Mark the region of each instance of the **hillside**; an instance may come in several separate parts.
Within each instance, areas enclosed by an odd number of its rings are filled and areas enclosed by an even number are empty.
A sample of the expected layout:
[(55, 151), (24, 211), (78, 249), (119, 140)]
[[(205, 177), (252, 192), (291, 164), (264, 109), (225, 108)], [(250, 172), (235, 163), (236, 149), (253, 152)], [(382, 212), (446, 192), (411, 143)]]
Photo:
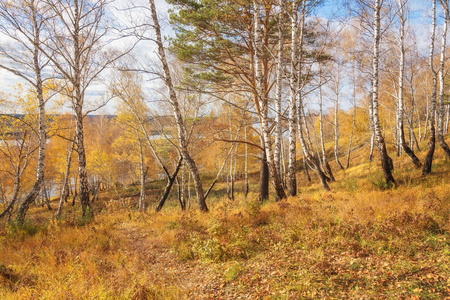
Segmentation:
[[(210, 213), (198, 213), (195, 206), (182, 213), (172, 198), (160, 214), (149, 210), (141, 214), (136, 208), (137, 197), (130, 196), (118, 201), (112, 191), (103, 192), (95, 204), (95, 218), (91, 220), (79, 220), (79, 207), (66, 206), (62, 220), (51, 220), (55, 211), (34, 207), (29, 213), (30, 222), (20, 229), (13, 226), (1, 229), (0, 242), (0, 299), (362, 299), (444, 299), (450, 297), (450, 186), (449, 182), (450, 164), (438, 147), (433, 173), (423, 178), (406, 157), (394, 158), (395, 176), (400, 184), (396, 187), (386, 188), (377, 162), (368, 163), (364, 149), (356, 153), (353, 161), (360, 163), (344, 171), (335, 170), (336, 182), (331, 184), (331, 192), (323, 192), (316, 178), (310, 183), (298, 173), (300, 194), (278, 203), (271, 201), (260, 205), (256, 194), (251, 194), (246, 198), (240, 193), (233, 202), (223, 196), (209, 199)], [(161, 188), (153, 183), (148, 193), (154, 203)], [(418, 155), (423, 160), (424, 152)], [(223, 183), (216, 188), (220, 191)]]

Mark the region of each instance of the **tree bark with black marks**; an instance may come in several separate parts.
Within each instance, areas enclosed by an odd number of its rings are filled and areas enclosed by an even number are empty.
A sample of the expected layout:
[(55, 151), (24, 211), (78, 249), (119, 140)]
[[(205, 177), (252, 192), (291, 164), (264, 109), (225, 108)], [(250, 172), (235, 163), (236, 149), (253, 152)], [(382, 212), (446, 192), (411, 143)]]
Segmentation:
[(66, 165), (63, 184), (62, 192), (61, 192), (59, 204), (56, 216), (58, 219), (61, 215), (62, 211), (62, 207), (65, 201), (66, 202), (69, 195), (69, 184), (70, 176), (71, 164), (75, 145), (75, 141), (73, 141), (69, 143), (67, 151)]
[[(37, 0), (29, 0), (25, 1), (0, 1), (0, 16), (6, 24), (0, 30), (20, 46), (20, 50), (1, 47), (3, 56), (11, 65), (0, 63), (0, 68), (4, 69), (20, 77), (30, 83), (34, 89), (38, 102), (38, 132), (39, 146), (36, 173), (36, 179), (32, 188), (20, 205), (16, 219), (17, 223), (22, 224), (29, 207), (35, 200), (42, 188), (44, 180), (45, 149), (47, 132), (46, 127), (46, 115), (45, 105), (47, 101), (44, 98), (44, 82), (46, 78), (43, 78), (42, 71), (48, 62), (42, 58), (42, 42), (45, 37), (42, 37), (44, 24), (46, 16), (44, 16), (44, 2)], [(16, 67), (18, 63), (21, 67)]]
[(177, 165), (173, 173), (168, 176), (168, 178), (166, 186), (159, 200), (158, 204), (155, 209), (156, 212), (158, 212), (162, 209), (174, 183), (177, 177), (177, 175), (181, 167), (183, 160), (181, 156), (178, 161)]
[(428, 115), (428, 120), (430, 136), (429, 135), (428, 149), (426, 157), (423, 166), (422, 171), (422, 175), (427, 175), (431, 173), (432, 164), (435, 148), (436, 135), (435, 124), (436, 105), (437, 89), (437, 73), (435, 69), (433, 63), (434, 49), (436, 26), (436, 0), (433, 0), (432, 16), (432, 31), (430, 39), (430, 44), (429, 65), (433, 80), (431, 100), (430, 107), (429, 111), (427, 111)]
[(356, 113), (357, 109), (356, 100), (356, 87), (357, 83), (356, 74), (356, 66), (355, 62), (353, 63), (352, 74), (353, 88), (352, 95), (353, 109), (352, 120), (352, 124), (349, 142), (347, 152), (346, 167), (344, 168), (349, 168), (350, 162), (350, 158), (351, 148), (353, 137), (356, 120)]
[(410, 147), (407, 145), (404, 132), (404, 91), (405, 55), (406, 51), (405, 46), (405, 33), (406, 15), (405, 10), (406, 0), (398, 0), (397, 4), (399, 8), (398, 14), (400, 25), (400, 47), (399, 70), (398, 86), (397, 119), (397, 131), (399, 135), (400, 144), (404, 151), (409, 157), (413, 163), (417, 168), (421, 168), (421, 163)]
[(320, 78), (319, 79), (319, 127), (320, 141), (322, 156), (322, 164), (324, 169), (327, 173), (329, 178), (330, 178), (330, 181), (334, 182), (335, 180), (330, 165), (326, 156), (324, 132), (323, 127), (323, 104), (322, 83), (322, 73), (320, 69), (319, 74)]
[(296, 134), (297, 112), (296, 105), (298, 94), (298, 69), (299, 65), (298, 60), (299, 26), (298, 17), (299, 1), (292, 1), (292, 9), (290, 17), (291, 19), (291, 47), (290, 70), (290, 78), (289, 116), (288, 122), (289, 128), (289, 140), (288, 144), (289, 148), (288, 153), (288, 165), (287, 180), (288, 196), (297, 196), (296, 163)]
[(281, 181), (282, 181), (281, 170), (281, 158), (282, 136), (282, 110), (281, 112), (282, 104), (283, 70), (283, 58), (284, 36), (285, 26), (284, 22), (285, 8), (285, 1), (279, 0), (278, 4), (280, 11), (279, 10), (278, 31), (278, 43), (277, 56), (276, 79), (276, 88), (275, 111), (275, 132), (274, 155), (274, 164)]
[(384, 177), (387, 184), (395, 184), (396, 182), (392, 174), (392, 161), (387, 152), (385, 141), (382, 133), (379, 115), (379, 67), (380, 49), (381, 31), (380, 29), (382, 2), (381, 0), (376, 0), (373, 7), (373, 25), (374, 31), (372, 65), (372, 95), (373, 113), (372, 117), (373, 119), (374, 133), (378, 150), (379, 150)]
[(15, 145), (16, 151), (13, 150), (7, 140), (3, 137), (0, 139), (1, 141), (0, 153), (5, 156), (10, 167), (14, 171), (10, 172), (13, 177), (13, 187), (11, 199), (9, 203), (5, 209), (0, 215), (0, 219), (8, 215), (8, 222), (11, 217), (17, 201), (19, 199), (19, 195), (21, 187), (22, 180), (22, 176), (30, 162), (31, 156), (35, 149), (34, 150), (29, 140), (29, 135), (26, 129), (22, 136), (15, 141)]
[(159, 57), (163, 70), (163, 80), (168, 91), (169, 95), (169, 102), (172, 107), (178, 134), (178, 139), (181, 155), (188, 166), (193, 177), (195, 190), (197, 195), (197, 200), (200, 211), (209, 211), (205, 201), (202, 182), (200, 176), (197, 166), (190, 154), (188, 148), (188, 142), (186, 130), (183, 118), (181, 112), (176, 92), (173, 84), (172, 77), (166, 57), (166, 55), (162, 40), (160, 27), (155, 5), (154, 0), (149, 0), (149, 4), (153, 25), (153, 29), (156, 37), (155, 41), (157, 45)]
[(256, 101), (257, 109), (260, 117), (261, 127), (264, 139), (264, 149), (268, 166), (270, 178), (276, 194), (276, 201), (279, 201), (287, 197), (282, 186), (280, 178), (274, 163), (274, 156), (272, 150), (272, 146), (268, 116), (268, 98), (265, 89), (265, 83), (264, 75), (262, 71), (262, 63), (263, 47), (261, 29), (260, 22), (261, 24), (261, 3), (257, 0), (253, 0), (254, 8), (254, 26), (255, 62)]
[(446, 42), (448, 27), (450, 20), (450, 9), (448, 0), (438, 0), (444, 12), (444, 21), (442, 33), (441, 44), (441, 49), (439, 69), (439, 100), (437, 109), (438, 125), (438, 141), (441, 147), (444, 151), (447, 159), (450, 158), (450, 148), (446, 142), (444, 136), (444, 126), (445, 104), (444, 105), (445, 97), (445, 75), (444, 68), (445, 62)]

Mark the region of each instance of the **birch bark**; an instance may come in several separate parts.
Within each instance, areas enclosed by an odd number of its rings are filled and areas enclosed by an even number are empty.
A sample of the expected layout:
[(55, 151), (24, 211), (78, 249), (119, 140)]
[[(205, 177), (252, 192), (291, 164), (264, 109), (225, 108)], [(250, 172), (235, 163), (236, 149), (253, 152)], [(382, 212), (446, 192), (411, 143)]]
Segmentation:
[[(428, 151), (424, 162), (422, 171), (422, 175), (427, 175), (431, 173), (432, 162), (435, 149), (436, 132), (435, 127), (436, 102), (437, 92), (437, 73), (435, 69), (433, 63), (434, 49), (436, 26), (436, 0), (433, 0), (432, 13), (432, 31), (430, 39), (430, 44), (429, 65), (433, 80), (431, 100), (429, 110), (427, 110), (427, 116), (429, 127), (429, 133), (430, 133), (428, 145)], [(426, 127), (425, 130), (426, 133)]]
[(405, 62), (405, 52), (406, 54), (405, 45), (405, 29), (406, 17), (405, 10), (406, 0), (398, 0), (398, 4), (399, 10), (398, 14), (400, 23), (400, 47), (399, 70), (398, 86), (397, 121), (397, 129), (401, 146), (405, 152), (409, 157), (413, 163), (417, 168), (421, 168), (421, 163), (417, 157), (411, 149), (407, 144), (405, 139), (404, 128), (404, 84)]
[(255, 54), (255, 78), (261, 124), (264, 140), (264, 147), (269, 171), (269, 175), (275, 191), (276, 197), (276, 201), (279, 201), (286, 197), (285, 193), (282, 187), (278, 173), (274, 163), (274, 156), (272, 150), (272, 146), (270, 134), (270, 128), (268, 120), (268, 101), (267, 94), (264, 87), (264, 80), (262, 66), (262, 57), (263, 53), (261, 29), (260, 23), (261, 11), (261, 3), (257, 0), (253, 0), (254, 8), (254, 32)]
[[(311, 165), (318, 176), (324, 190), (330, 190), (327, 181), (327, 177), (321, 169), (319, 160), (311, 153), (313, 150), (312, 148), (308, 129), (304, 114), (304, 107), (302, 95), (302, 89), (304, 85), (302, 78), (303, 70), (302, 71), (303, 63), (303, 48), (305, 27), (306, 7), (306, 1), (302, 1), (299, 34), (298, 54), (297, 83), (297, 106), (296, 104), (297, 112), (297, 130), (303, 154), (305, 172), (309, 181), (310, 178), (307, 165)], [(311, 146), (308, 150), (307, 142), (308, 141)], [(305, 140), (305, 133), (308, 140)], [(305, 132), (303, 133), (303, 125)]]
[[(36, 174), (36, 179), (32, 188), (20, 205), (16, 218), (17, 223), (22, 224), (29, 207), (35, 200), (42, 187), (44, 179), (45, 148), (46, 142), (46, 127), (45, 108), (46, 100), (44, 99), (43, 86), (45, 78), (43, 78), (42, 71), (46, 64), (42, 58), (40, 49), (42, 41), (43, 24), (45, 20), (41, 8), (43, 4), (38, 0), (29, 0), (25, 1), (2, 1), (0, 4), (0, 16), (6, 25), (0, 29), (4, 34), (15, 42), (19, 44), (22, 49), (18, 51), (13, 48), (9, 49), (4, 47), (0, 50), (3, 58), (12, 63), (12, 66), (2, 62), (0, 65), (1, 68), (24, 79), (33, 86), (38, 102), (38, 134), (39, 144)], [(20, 67), (14, 66), (19, 63)]]
[(322, 83), (322, 75), (320, 70), (319, 73), (319, 77), (320, 75), (319, 84), (319, 128), (320, 140), (322, 156), (322, 164), (324, 169), (327, 173), (331, 181), (335, 181), (332, 171), (326, 156), (325, 145), (324, 137), (323, 124), (323, 104)]
[(188, 166), (193, 178), (195, 190), (197, 195), (197, 200), (200, 211), (208, 212), (208, 208), (204, 196), (203, 188), (199, 172), (196, 163), (192, 158), (188, 150), (188, 145), (187, 136), (184, 123), (175, 89), (173, 85), (172, 78), (167, 61), (161, 35), (161, 31), (154, 2), (154, 0), (149, 0), (149, 4), (154, 32), (156, 36), (156, 42), (158, 49), (159, 58), (163, 68), (164, 75), (163, 79), (167, 89), (168, 89), (170, 103), (172, 107), (174, 116), (177, 126), (179, 144), (182, 157)]
[(278, 3), (280, 9), (279, 13), (278, 28), (278, 42), (277, 57), (276, 80), (276, 90), (275, 113), (275, 134), (274, 157), (274, 161), (275, 167), (279, 176), (281, 181), (281, 162), (281, 153), (282, 131), (282, 114), (281, 110), (282, 104), (282, 88), (283, 66), (283, 57), (284, 35), (284, 28), (285, 0), (279, 0)]
[(288, 196), (297, 196), (296, 166), (296, 125), (297, 119), (296, 108), (296, 104), (298, 93), (298, 70), (299, 66), (298, 61), (298, 52), (299, 30), (298, 15), (299, 1), (292, 1), (291, 24), (291, 50), (290, 67), (291, 71), (290, 76), (290, 87), (289, 110), (289, 140), (287, 185), (288, 189)]
[(379, 114), (379, 100), (378, 96), (379, 92), (379, 68), (380, 46), (381, 32), (380, 28), (381, 18), (381, 12), (382, 4), (381, 0), (376, 0), (373, 7), (374, 13), (373, 19), (374, 31), (373, 49), (372, 66), (372, 89), (373, 119), (374, 133), (378, 149), (380, 154), (382, 167), (385, 179), (387, 184), (396, 183), (391, 171), (393, 166), (387, 152), (386, 146), (381, 129)]
[(438, 0), (444, 12), (445, 17), (443, 27), (441, 42), (441, 49), (439, 71), (439, 101), (437, 109), (438, 122), (438, 141), (441, 147), (444, 151), (447, 159), (450, 158), (450, 149), (444, 138), (444, 124), (445, 106), (444, 102), (445, 98), (445, 76), (444, 67), (445, 63), (446, 41), (447, 33), (448, 29), (448, 25), (450, 21), (450, 9), (448, 0)]

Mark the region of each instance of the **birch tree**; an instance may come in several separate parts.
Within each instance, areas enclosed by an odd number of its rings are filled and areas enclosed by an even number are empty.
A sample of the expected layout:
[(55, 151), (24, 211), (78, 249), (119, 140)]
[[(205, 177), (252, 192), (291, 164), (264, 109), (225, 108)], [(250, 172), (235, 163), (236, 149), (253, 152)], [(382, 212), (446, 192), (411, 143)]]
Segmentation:
[[(73, 118), (69, 115), (70, 121), (70, 125), (68, 128), (68, 133), (66, 149), (67, 152), (63, 183), (62, 184), (62, 189), (60, 199), (56, 216), (58, 218), (61, 216), (63, 204), (66, 202), (69, 195), (69, 189), (70, 189), (69, 185), (71, 169), (72, 159), (74, 150), (76, 143), (74, 139), (72, 134), (73, 128)], [(64, 121), (64, 117), (59, 120)], [(63, 138), (66, 139), (66, 137)]]
[(437, 90), (437, 71), (436, 71), (433, 63), (435, 38), (436, 32), (436, 0), (433, 0), (432, 13), (432, 30), (430, 40), (429, 66), (432, 76), (432, 90), (430, 107), (428, 115), (428, 120), (430, 136), (429, 135), (428, 149), (426, 157), (423, 164), (422, 175), (426, 175), (431, 173), (432, 162), (435, 149), (436, 132), (435, 125), (436, 106)]
[[(302, 1), (301, 5), (299, 10), (301, 14), (299, 20), (298, 41), (298, 48), (297, 77), (296, 95), (297, 95), (296, 101), (297, 103), (296, 107), (298, 120), (297, 124), (298, 134), (303, 154), (303, 158), (306, 165), (312, 168), (317, 174), (324, 190), (328, 190), (330, 189), (327, 182), (327, 177), (321, 169), (319, 158), (315, 156), (311, 145), (306, 118), (304, 111), (304, 95), (303, 90), (308, 80), (310, 74), (305, 70), (307, 69), (304, 62), (305, 54), (304, 44), (306, 31), (306, 17), (309, 11), (316, 5), (318, 1), (311, 1), (307, 3), (307, 1)], [(308, 179), (310, 175), (307, 173)]]
[(421, 163), (417, 157), (408, 145), (407, 145), (404, 132), (404, 100), (405, 58), (406, 51), (405, 46), (405, 35), (406, 15), (405, 8), (406, 10), (407, 1), (403, 0), (398, 0), (397, 4), (398, 8), (398, 15), (400, 26), (399, 43), (400, 47), (399, 52), (400, 56), (399, 58), (398, 89), (397, 96), (398, 100), (397, 109), (397, 130), (401, 146), (405, 152), (410, 158), (413, 163), (417, 168), (421, 168)]
[[(297, 196), (296, 166), (296, 126), (297, 122), (296, 103), (298, 95), (298, 53), (299, 29), (298, 10), (300, 5), (300, 1), (292, 1), (292, 8), (290, 16), (291, 20), (291, 47), (289, 88), (290, 86), (289, 109), (289, 117), (288, 121), (289, 135), (288, 165), (287, 180), (288, 194), (290, 196)], [(304, 17), (302, 13), (302, 18)]]
[(380, 52), (381, 30), (381, 13), (383, 1), (381, 0), (376, 0), (373, 4), (373, 39), (372, 74), (372, 94), (371, 92), (372, 112), (373, 128), (377, 146), (380, 154), (381, 162), (384, 176), (387, 184), (396, 183), (391, 171), (392, 171), (392, 160), (388, 155), (384, 138), (382, 133), (379, 112), (379, 68)]
[(200, 176), (196, 163), (192, 158), (189, 152), (186, 128), (184, 122), (181, 112), (176, 92), (167, 60), (165, 51), (162, 40), (160, 27), (155, 5), (154, 0), (149, 0), (149, 5), (151, 16), (153, 29), (156, 37), (155, 41), (157, 46), (159, 57), (163, 70), (163, 80), (169, 94), (169, 101), (172, 107), (178, 134), (178, 140), (181, 154), (189, 169), (193, 177), (195, 190), (197, 195), (197, 200), (200, 211), (208, 211), (203, 190), (202, 182)]
[[(36, 146), (33, 142), (33, 131), (25, 127), (22, 121), (9, 116), (1, 116), (0, 121), (3, 125), (0, 131), (0, 158), (2, 162), (0, 169), (0, 172), (5, 173), (10, 177), (13, 184), (9, 199), (4, 210), (0, 214), (0, 219), (6, 216), (9, 221), (14, 211), (17, 202), (20, 198), (21, 189), (23, 188), (24, 175), (31, 161), (33, 153), (37, 150)], [(11, 130), (19, 130), (16, 135), (8, 136)]]
[(275, 114), (275, 125), (276, 123), (275, 132), (274, 159), (274, 163), (281, 180), (281, 164), (282, 130), (282, 105), (283, 71), (283, 50), (284, 46), (285, 24), (284, 18), (285, 14), (285, 5), (286, 5), (284, 0), (279, 0), (278, 3), (279, 8), (278, 31), (278, 41), (277, 58), (276, 81), (276, 91)]
[(332, 171), (327, 158), (326, 156), (325, 143), (323, 124), (323, 101), (322, 84), (323, 86), (322, 77), (322, 72), (321, 67), (319, 67), (320, 71), (319, 72), (319, 129), (320, 141), (322, 156), (322, 165), (324, 170), (328, 175), (331, 181), (335, 181)]
[(134, 47), (136, 41), (131, 41), (128, 48), (117, 51), (112, 51), (111, 39), (107, 34), (111, 33), (107, 25), (107, 0), (65, 0), (61, 1), (47, 0), (46, 3), (49, 8), (49, 13), (52, 17), (45, 27), (54, 38), (46, 40), (42, 48), (45, 55), (50, 61), (60, 80), (63, 85), (60, 92), (69, 99), (75, 115), (75, 132), (76, 148), (78, 159), (78, 172), (80, 193), (79, 193), (83, 217), (90, 211), (90, 191), (86, 166), (86, 159), (83, 118), (90, 112), (86, 107), (85, 96), (88, 89), (91, 85), (108, 66), (127, 53)]
[(444, 22), (442, 31), (441, 44), (441, 48), (439, 68), (439, 101), (437, 109), (438, 122), (438, 141), (441, 147), (445, 151), (446, 158), (450, 158), (450, 149), (444, 138), (444, 130), (445, 122), (444, 124), (445, 106), (445, 74), (444, 70), (446, 49), (446, 42), (448, 27), (450, 20), (450, 6), (448, 0), (438, 0), (444, 12)]
[(47, 8), (43, 1), (35, 0), (29, 0), (25, 1), (0, 1), (0, 31), (14, 42), (10, 45), (2, 45), (0, 52), (7, 62), (0, 64), (0, 68), (4, 69), (23, 79), (32, 86), (36, 94), (38, 100), (39, 132), (39, 140), (38, 159), (36, 171), (36, 180), (33, 187), (21, 204), (16, 219), (19, 224), (23, 223), (26, 214), (31, 203), (33, 203), (41, 189), (44, 181), (44, 171), (45, 155), (46, 133), (45, 105), (47, 101), (44, 96), (44, 84), (47, 78), (43, 74), (43, 70), (48, 62), (42, 55), (41, 48), (43, 39), (45, 16), (45, 12)]
[(338, 118), (340, 97), (342, 85), (342, 72), (344, 61), (340, 58), (336, 56), (335, 69), (331, 72), (333, 72), (332, 77), (333, 77), (332, 84), (333, 84), (332, 88), (334, 96), (334, 155), (336, 163), (340, 169), (344, 169), (339, 159), (339, 122)]
[(264, 140), (264, 150), (266, 154), (267, 163), (268, 163), (270, 177), (276, 194), (276, 200), (278, 201), (286, 197), (285, 193), (281, 184), (280, 178), (274, 163), (274, 158), (272, 150), (272, 147), (268, 117), (268, 103), (267, 92), (264, 90), (265, 86), (265, 80), (262, 71), (262, 63), (263, 47), (260, 21), (261, 15), (261, 3), (257, 0), (253, 0), (254, 10), (254, 26), (255, 62), (255, 75), (257, 98), (255, 105), (260, 119)]

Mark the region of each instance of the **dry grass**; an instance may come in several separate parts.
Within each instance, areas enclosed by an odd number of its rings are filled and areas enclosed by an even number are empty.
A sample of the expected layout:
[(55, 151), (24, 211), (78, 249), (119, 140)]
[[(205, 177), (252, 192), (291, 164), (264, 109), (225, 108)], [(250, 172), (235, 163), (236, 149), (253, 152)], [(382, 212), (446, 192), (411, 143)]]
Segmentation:
[[(9, 228), (0, 235), (0, 299), (234, 299), (247, 297), (253, 299), (354, 299), (367, 298), (390, 299), (443, 299), (450, 296), (450, 186), (449, 182), (450, 162), (437, 156), (433, 175), (424, 178), (420, 176), (420, 170), (413, 170), (406, 158), (395, 158), (395, 176), (399, 183), (398, 187), (384, 187), (378, 165), (361, 159), (360, 164), (336, 173), (337, 182), (331, 184), (332, 192), (322, 192), (316, 181), (300, 187), (299, 195), (279, 203), (260, 204), (255, 193), (245, 198), (239, 194), (233, 203), (224, 198), (211, 200), (210, 213), (202, 214), (194, 210), (181, 213), (173, 207), (157, 214), (152, 212), (142, 213), (124, 208), (119, 201), (106, 201), (99, 203), (102, 209), (93, 220), (81, 225), (77, 217), (77, 210), (67, 210), (63, 221), (48, 221), (39, 225), (28, 225), (21, 229)], [(37, 215), (41, 221), (50, 217), (40, 208), (32, 212), (35, 224)], [(300, 182), (306, 182), (299, 174)]]

